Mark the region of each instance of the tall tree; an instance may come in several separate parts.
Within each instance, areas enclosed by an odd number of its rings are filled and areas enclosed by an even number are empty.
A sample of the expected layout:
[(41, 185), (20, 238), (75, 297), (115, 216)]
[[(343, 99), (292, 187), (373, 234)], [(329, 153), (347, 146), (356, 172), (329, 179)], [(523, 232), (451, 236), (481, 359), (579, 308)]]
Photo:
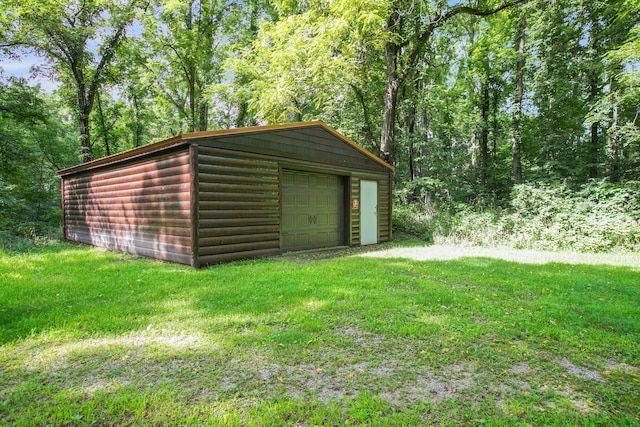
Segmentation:
[(29, 87), (24, 79), (10, 78), (5, 81), (0, 76), (0, 231), (12, 233), (27, 229), (24, 223), (47, 223), (56, 227), (60, 208), (59, 199), (59, 180), (54, 171), (69, 166), (77, 162), (75, 155), (77, 139), (73, 124), (68, 122), (64, 116), (69, 113), (60, 107), (60, 101), (44, 94), (39, 87)]
[(520, 125), (522, 113), (524, 86), (524, 66), (525, 59), (524, 55), (525, 47), (526, 12), (523, 12), (520, 18), (517, 33), (517, 40), (516, 44), (517, 54), (516, 66), (515, 89), (514, 110), (512, 116), (511, 134), (512, 148), (512, 157), (513, 179), (516, 185), (521, 184), (523, 180), (522, 170), (521, 149), (521, 140)]
[(47, 62), (41, 71), (51, 73), (53, 77), (62, 80), (68, 79), (74, 85), (76, 111), (80, 136), (81, 158), (84, 163), (93, 159), (90, 117), (105, 69), (113, 61), (117, 49), (126, 35), (126, 29), (134, 22), (136, 11), (140, 8), (144, 8), (147, 0), (42, 0), (36, 1), (4, 0), (0, 7), (3, 18), (0, 22), (4, 27), (2, 31), (8, 40), (0, 41), (1, 46), (14, 53), (26, 50), (32, 50)]
[(637, 22), (629, 28), (626, 34), (622, 33), (623, 40), (607, 53), (607, 71), (609, 78), (611, 91), (602, 98), (599, 103), (592, 108), (591, 115), (598, 114), (602, 120), (611, 122), (607, 130), (609, 161), (608, 172), (610, 181), (616, 182), (622, 179), (636, 179), (640, 174), (640, 107), (640, 60), (640, 20), (636, 17), (640, 8), (640, 0), (627, 0), (619, 10), (615, 24), (631, 19)]
[(222, 63), (227, 53), (227, 46), (230, 42), (229, 32), (236, 30), (230, 27), (231, 18), (238, 13), (239, 5), (230, 0), (189, 0), (181, 2), (163, 0), (157, 2), (153, 13), (144, 20), (145, 26), (144, 38), (148, 42), (149, 56), (147, 63), (148, 68), (155, 77), (159, 91), (174, 106), (181, 118), (185, 119), (190, 132), (206, 130), (209, 126), (210, 100), (207, 91), (211, 85), (219, 82), (222, 77)]
[(412, 71), (421, 61), (426, 47), (431, 43), (434, 32), (459, 15), (490, 16), (510, 7), (526, 2), (528, 0), (511, 0), (494, 7), (484, 4), (478, 7), (467, 4), (456, 4), (449, 7), (449, 2), (431, 1), (425, 4), (419, 3), (421, 9), (419, 13), (409, 13), (417, 5), (412, 1), (395, 0), (391, 2), (386, 23), (387, 36), (384, 49), (384, 54), (386, 66), (386, 83), (383, 99), (383, 117), (380, 147), (383, 156), (388, 162), (394, 163), (395, 151), (394, 143), (398, 95), (401, 86)]

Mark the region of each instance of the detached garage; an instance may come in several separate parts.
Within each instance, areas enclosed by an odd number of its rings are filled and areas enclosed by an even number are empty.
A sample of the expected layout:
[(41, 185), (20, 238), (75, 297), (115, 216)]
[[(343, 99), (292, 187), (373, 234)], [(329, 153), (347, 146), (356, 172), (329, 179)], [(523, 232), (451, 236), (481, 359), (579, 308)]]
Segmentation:
[(60, 171), (62, 182), (63, 228), (65, 239), (135, 254), (199, 267), (232, 260), (280, 254), (284, 252), (327, 247), (364, 245), (387, 241), (391, 238), (391, 188), (393, 168), (322, 122), (317, 121), (185, 134)]

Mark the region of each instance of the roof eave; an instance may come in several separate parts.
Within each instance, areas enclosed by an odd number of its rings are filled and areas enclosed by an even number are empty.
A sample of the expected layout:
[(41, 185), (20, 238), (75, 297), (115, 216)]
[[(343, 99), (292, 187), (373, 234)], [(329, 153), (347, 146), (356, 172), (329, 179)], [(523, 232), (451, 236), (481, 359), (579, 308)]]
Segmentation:
[(319, 126), (342, 141), (351, 146), (369, 158), (393, 172), (395, 168), (386, 162), (360, 146), (348, 138), (335, 130), (322, 121), (318, 121), (298, 122), (283, 124), (260, 126), (209, 131), (194, 132), (180, 135), (167, 139), (98, 159), (58, 171), (57, 174), (62, 177), (68, 175), (114, 164), (121, 161), (133, 159), (188, 144), (195, 140), (206, 137), (217, 137), (238, 134), (246, 134), (264, 132), (283, 129), (290, 129)]

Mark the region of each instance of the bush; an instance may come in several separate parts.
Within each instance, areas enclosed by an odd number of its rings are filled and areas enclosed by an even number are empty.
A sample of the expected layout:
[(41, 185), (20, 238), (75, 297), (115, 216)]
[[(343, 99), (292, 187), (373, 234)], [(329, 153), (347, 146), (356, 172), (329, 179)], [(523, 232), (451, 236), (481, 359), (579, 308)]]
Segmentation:
[(600, 181), (591, 181), (575, 191), (564, 184), (524, 184), (513, 188), (508, 207), (504, 209), (482, 209), (466, 205), (460, 205), (431, 203), (422, 205), (418, 203), (406, 204), (397, 207), (393, 226), (399, 230), (418, 235), (429, 229), (436, 239), (453, 243), (549, 250), (569, 250), (587, 252), (627, 251), (640, 252), (640, 182), (630, 182), (623, 185), (616, 185)]
[(419, 178), (394, 191), (394, 203), (393, 226), (394, 230), (410, 234), (428, 242), (433, 242), (434, 233), (442, 234), (442, 227), (448, 223), (447, 214), (452, 202), (449, 192), (441, 181), (429, 178)]
[(30, 194), (33, 200), (29, 200), (15, 186), (6, 184), (0, 180), (0, 249), (13, 252), (24, 252), (35, 246), (41, 245), (52, 240), (59, 240), (61, 236), (61, 230), (59, 225), (61, 221), (61, 209), (54, 195), (50, 192), (42, 192), (38, 194)]
[(394, 206), (393, 223), (394, 232), (403, 232), (417, 237), (427, 242), (433, 242), (433, 234), (431, 226), (432, 219), (427, 213), (420, 210), (419, 207), (414, 204), (410, 205), (403, 204)]

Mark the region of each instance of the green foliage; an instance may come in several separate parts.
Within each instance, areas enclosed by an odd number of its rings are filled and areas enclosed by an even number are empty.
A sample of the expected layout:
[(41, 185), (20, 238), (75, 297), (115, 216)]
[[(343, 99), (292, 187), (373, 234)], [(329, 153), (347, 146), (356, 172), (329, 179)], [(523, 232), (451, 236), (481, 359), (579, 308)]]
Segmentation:
[(452, 241), (483, 245), (509, 246), (517, 248), (560, 250), (587, 252), (625, 251), (640, 252), (640, 187), (638, 182), (630, 182), (625, 185), (616, 185), (600, 181), (592, 181), (575, 191), (564, 184), (553, 185), (545, 184), (523, 184), (513, 189), (509, 208), (479, 210), (467, 206), (458, 210), (451, 220), (451, 226), (442, 237)]
[(64, 118), (59, 116), (55, 106), (55, 100), (45, 98), (37, 88), (28, 87), (23, 79), (10, 79), (6, 82), (0, 80), (0, 247), (12, 250), (22, 250), (29, 247), (40, 236), (47, 236), (59, 234), (58, 229), (61, 218), (59, 180), (55, 174), (55, 170), (77, 163), (73, 127)]

